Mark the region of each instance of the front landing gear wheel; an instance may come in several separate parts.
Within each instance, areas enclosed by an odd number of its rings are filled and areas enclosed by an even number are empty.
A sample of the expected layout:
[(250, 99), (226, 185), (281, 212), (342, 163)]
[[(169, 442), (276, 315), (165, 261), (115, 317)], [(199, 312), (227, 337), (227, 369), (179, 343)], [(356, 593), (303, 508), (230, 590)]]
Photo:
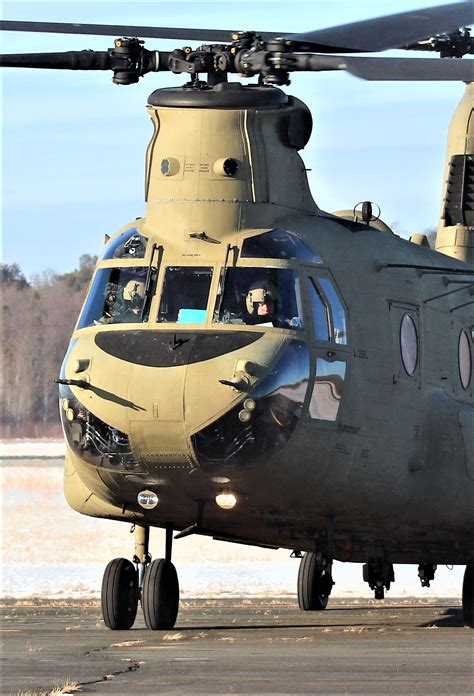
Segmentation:
[(125, 558), (116, 558), (109, 562), (105, 570), (103, 578), (101, 596), (102, 615), (106, 626), (113, 630), (126, 630), (131, 628), (136, 617), (138, 602), (138, 573), (133, 564)]
[(300, 563), (298, 578), (298, 600), (300, 609), (307, 611), (323, 611), (327, 606), (329, 597), (334, 583), (332, 579), (330, 562), (326, 567), (322, 567), (318, 564), (316, 554), (311, 552), (305, 554)]
[(174, 627), (178, 613), (179, 599), (179, 583), (175, 567), (171, 562), (164, 559), (155, 559), (147, 568), (145, 572), (142, 591), (142, 603), (146, 626), (153, 630), (168, 630)]
[(474, 629), (474, 561), (470, 560), (466, 566), (463, 583), (462, 602), (465, 625)]

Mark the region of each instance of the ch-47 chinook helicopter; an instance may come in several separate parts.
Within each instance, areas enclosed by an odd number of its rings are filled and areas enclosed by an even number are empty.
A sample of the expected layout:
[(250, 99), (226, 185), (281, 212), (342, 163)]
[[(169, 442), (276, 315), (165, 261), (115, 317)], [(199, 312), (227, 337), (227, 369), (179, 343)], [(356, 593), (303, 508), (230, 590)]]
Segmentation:
[[(123, 227), (104, 246), (58, 380), (61, 417), (66, 438), (65, 491), (70, 506), (84, 514), (132, 523), (136, 529), (133, 561), (118, 557), (107, 564), (102, 585), (103, 617), (109, 629), (132, 627), (140, 600), (149, 629), (169, 629), (175, 625), (179, 601), (179, 581), (172, 560), (172, 540), (196, 533), (232, 542), (293, 550), (302, 558), (298, 578), (298, 601), (302, 610), (324, 610), (333, 586), (332, 560), (364, 563), (364, 578), (380, 600), (394, 579), (393, 564), (418, 563), (421, 585), (429, 585), (438, 564), (466, 564), (463, 592), (464, 623), (474, 627), (474, 462), (473, 351), (474, 167), (473, 62), (461, 56), (474, 52), (474, 42), (465, 26), (472, 23), (473, 4), (461, 2), (295, 35), (121, 26), (3, 22), (3, 30), (137, 36), (205, 41), (205, 45), (166, 52), (145, 49), (138, 38), (118, 38), (110, 50), (2, 56), (2, 66), (113, 71), (115, 84), (132, 84), (146, 73), (167, 71), (188, 76), (185, 86), (154, 90), (147, 105), (155, 130), (146, 154), (146, 216)], [(308, 142), (313, 121), (305, 104), (281, 90), (292, 71), (344, 70), (366, 80), (456, 80), (468, 83), (450, 130), (441, 218), (434, 252), (422, 235), (403, 241), (376, 217), (368, 201), (360, 210), (326, 214), (312, 200), (300, 151)], [(442, 57), (427, 59), (354, 56), (393, 48), (438, 51)], [(149, 550), (150, 527), (166, 529), (165, 557), (151, 561)], [(227, 80), (233, 72), (259, 81), (249, 86)]]

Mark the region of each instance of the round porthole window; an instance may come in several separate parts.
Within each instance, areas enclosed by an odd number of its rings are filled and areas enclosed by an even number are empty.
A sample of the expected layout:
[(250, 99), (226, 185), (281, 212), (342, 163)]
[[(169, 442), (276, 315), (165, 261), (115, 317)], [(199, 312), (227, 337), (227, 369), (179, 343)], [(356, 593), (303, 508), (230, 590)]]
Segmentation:
[(415, 323), (411, 315), (405, 314), (402, 319), (400, 330), (400, 346), (403, 365), (408, 375), (413, 375), (416, 369), (418, 362), (418, 337)]
[(468, 335), (465, 331), (461, 331), (459, 338), (459, 371), (461, 383), (464, 389), (467, 389), (471, 381), (472, 365), (471, 347)]

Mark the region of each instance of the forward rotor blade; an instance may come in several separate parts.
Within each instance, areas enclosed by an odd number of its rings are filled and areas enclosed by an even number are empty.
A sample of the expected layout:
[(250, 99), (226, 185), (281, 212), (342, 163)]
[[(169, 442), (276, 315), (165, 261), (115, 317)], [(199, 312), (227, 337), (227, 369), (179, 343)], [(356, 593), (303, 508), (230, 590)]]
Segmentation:
[(469, 82), (474, 81), (474, 61), (469, 59), (389, 58), (356, 57), (301, 54), (297, 54), (296, 70), (322, 71), (327, 70), (344, 70), (362, 79), (374, 81), (458, 81)]
[(0, 67), (13, 67), (47, 69), (86, 70), (107, 70), (111, 69), (111, 64), (109, 52), (86, 51), (74, 51), (51, 53), (11, 54), (5, 54), (0, 56)]
[(293, 41), (296, 46), (294, 50), (304, 50), (333, 53), (338, 52), (372, 52), (405, 47), (409, 44), (417, 42), (442, 33), (449, 33), (474, 22), (474, 4), (469, 1), (411, 11), (305, 33), (286, 35), (283, 38)]
[[(285, 34), (281, 32), (257, 32), (265, 42), (280, 35), (294, 42), (296, 50), (327, 52), (371, 52), (395, 48), (402, 48), (435, 35), (454, 31), (465, 25), (474, 24), (474, 7), (471, 0), (447, 5), (416, 10), (300, 34)], [(77, 23), (35, 22), (4, 20), (0, 22), (0, 29), (8, 31), (16, 31), (94, 35), (129, 36), (148, 38), (230, 42), (234, 30), (153, 27), (134, 25), (106, 25)]]
[[(0, 24), (0, 30), (10, 31), (74, 34), (89, 35), (105, 35), (119, 37), (130, 37), (206, 41), (215, 41), (228, 43), (232, 41), (233, 30), (154, 27), (131, 25), (109, 25), (74, 23), (44, 22), (38, 22), (3, 20)], [(259, 34), (264, 41), (278, 36), (278, 32), (264, 32)]]

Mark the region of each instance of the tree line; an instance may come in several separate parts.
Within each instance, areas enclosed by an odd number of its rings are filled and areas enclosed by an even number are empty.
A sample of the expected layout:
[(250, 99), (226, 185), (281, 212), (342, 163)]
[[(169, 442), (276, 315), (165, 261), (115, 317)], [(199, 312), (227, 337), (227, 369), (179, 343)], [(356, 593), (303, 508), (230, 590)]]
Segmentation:
[(34, 437), (55, 436), (60, 434), (58, 406), (58, 388), (54, 381), (59, 375), (60, 368), (91, 277), (98, 257), (86, 254), (80, 257), (78, 267), (71, 272), (60, 274), (45, 272), (27, 280), (17, 264), (0, 264), (1, 320), (1, 358), (2, 362), (1, 381), (0, 429), (2, 437)]

